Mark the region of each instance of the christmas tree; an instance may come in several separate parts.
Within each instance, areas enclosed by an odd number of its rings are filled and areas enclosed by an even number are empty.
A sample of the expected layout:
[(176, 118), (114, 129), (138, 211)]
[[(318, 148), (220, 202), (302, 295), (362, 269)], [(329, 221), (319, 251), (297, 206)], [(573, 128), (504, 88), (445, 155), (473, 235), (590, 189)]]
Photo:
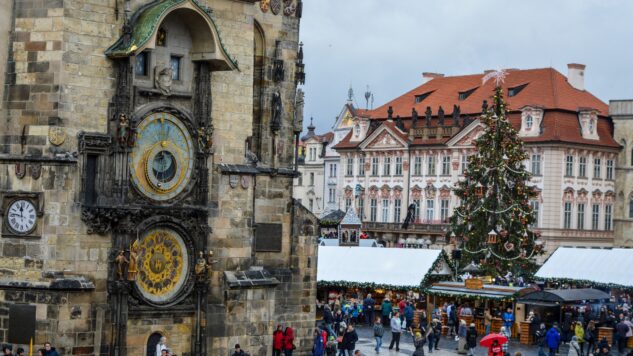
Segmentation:
[(542, 243), (539, 239), (539, 234), (531, 230), (530, 226), (535, 220), (529, 201), (534, 195), (533, 189), (527, 185), (531, 175), (525, 168), (523, 162), (528, 158), (522, 142), (507, 118), (507, 107), (500, 84), (503, 79), (503, 72), (498, 72), (493, 76), (497, 83), (490, 108), (485, 101), (480, 119), (487, 129), (476, 141), (477, 154), (470, 157), (468, 169), (464, 174), (465, 179), (457, 183), (454, 192), (461, 202), (450, 219), (451, 228), (448, 234), (452, 242), (461, 244), (464, 265), (472, 262), (479, 264), (482, 272), (494, 277), (512, 272), (514, 276), (523, 276), (530, 278), (536, 270), (535, 256), (542, 254)]

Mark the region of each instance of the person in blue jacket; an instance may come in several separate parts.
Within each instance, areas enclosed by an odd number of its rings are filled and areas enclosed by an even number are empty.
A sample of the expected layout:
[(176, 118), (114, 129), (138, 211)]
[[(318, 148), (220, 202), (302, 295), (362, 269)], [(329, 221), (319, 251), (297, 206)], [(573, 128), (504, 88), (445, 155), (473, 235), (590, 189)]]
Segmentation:
[(515, 320), (515, 318), (512, 312), (512, 308), (508, 307), (506, 312), (502, 315), (503, 322), (503, 326), (505, 326), (511, 336), (512, 333), (511, 331)]
[(322, 336), (322, 334), (319, 329), (315, 329), (314, 334), (314, 338), (312, 352), (313, 350), (313, 356), (324, 356), (324, 342)]
[(557, 329), (558, 326), (556, 322), (548, 331), (545, 337), (545, 339), (549, 349), (549, 355), (552, 356), (556, 356), (557, 351), (559, 347), (561, 338), (559, 331)]

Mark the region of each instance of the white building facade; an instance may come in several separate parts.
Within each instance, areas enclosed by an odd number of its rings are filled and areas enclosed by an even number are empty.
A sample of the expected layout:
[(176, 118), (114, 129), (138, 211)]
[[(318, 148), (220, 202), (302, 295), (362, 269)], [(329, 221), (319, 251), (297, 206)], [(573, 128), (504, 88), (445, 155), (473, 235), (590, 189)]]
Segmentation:
[(313, 124), (311, 121), (306, 135), (302, 137), (299, 144), (299, 148), (297, 169), (301, 175), (293, 180), (294, 187), (293, 196), (296, 199), (316, 216), (321, 216), (324, 211), (327, 199), (324, 199), (324, 184), (325, 180), (324, 161), (324, 156), (325, 146), (331, 142), (334, 135), (330, 132), (322, 135), (317, 135)]
[[(461, 179), (468, 164), (468, 156), (475, 153), (474, 141), (486, 129), (477, 118), (480, 114), (483, 100), (490, 100), (493, 90), (492, 83), (481, 84), (482, 74), (456, 77), (437, 76), (419, 87), (374, 110), (352, 118), (352, 130), (333, 148), (340, 153), (341, 179), (338, 188), (342, 206), (354, 206), (364, 223), (363, 229), (389, 244), (402, 245), (404, 241), (444, 242), (448, 219), (458, 202), (451, 189)], [(572, 85), (583, 85), (577, 81), (578, 65), (570, 65), (570, 77), (577, 78), (575, 83), (553, 69), (517, 70), (508, 73), (504, 90), (510, 108), (509, 119), (524, 141), (529, 157), (525, 167), (533, 174), (530, 182), (539, 193), (531, 202), (538, 220), (532, 229), (540, 231), (549, 252), (561, 245), (611, 246), (613, 242), (613, 221), (615, 210), (615, 166), (620, 147), (613, 137), (613, 130), (606, 105), (589, 93)], [(400, 226), (411, 203), (415, 206), (415, 225), (405, 231)], [(444, 107), (453, 112), (444, 114)]]

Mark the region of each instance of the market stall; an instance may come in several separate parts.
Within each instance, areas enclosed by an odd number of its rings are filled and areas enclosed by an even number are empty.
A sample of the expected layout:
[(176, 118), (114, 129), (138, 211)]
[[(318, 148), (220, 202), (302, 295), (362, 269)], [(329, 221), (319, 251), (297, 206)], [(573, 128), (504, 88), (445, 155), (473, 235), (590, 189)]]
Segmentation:
[(535, 275), (535, 278), (548, 282), (564, 283), (573, 286), (591, 286), (612, 289), (633, 289), (633, 279), (630, 274), (633, 269), (633, 249), (614, 248), (610, 249), (559, 247), (545, 262)]
[(346, 213), (339, 225), (339, 237), (340, 245), (358, 245), (361, 233), (361, 221), (355, 212), (353, 208), (349, 208)]
[(351, 298), (361, 299), (369, 292), (376, 301), (377, 311), (384, 297), (390, 295), (395, 307), (397, 299), (419, 299), (421, 289), (429, 285), (432, 281), (449, 278), (454, 272), (451, 268), (446, 253), (442, 250), (389, 248), (351, 247), (319, 246), (317, 271), (318, 291), (318, 300), (331, 302), (332, 296), (343, 299)]
[[(436, 282), (426, 289), (428, 314), (431, 315), (433, 308), (440, 307), (445, 303), (453, 302), (457, 305), (468, 303), (473, 310), (473, 317), (464, 317), (467, 323), (474, 322), (479, 334), (485, 333), (484, 318), (485, 311), (488, 310), (493, 315), (491, 332), (499, 332), (502, 325), (501, 315), (508, 307), (512, 308), (515, 316), (523, 314), (523, 306), (515, 303), (517, 297), (532, 291), (532, 288), (515, 287), (485, 284), (481, 279), (473, 278), (462, 282)], [(447, 317), (444, 312), (441, 317), (443, 317), (442, 324), (447, 326)], [(514, 326), (512, 332), (514, 338), (518, 333), (518, 327)]]

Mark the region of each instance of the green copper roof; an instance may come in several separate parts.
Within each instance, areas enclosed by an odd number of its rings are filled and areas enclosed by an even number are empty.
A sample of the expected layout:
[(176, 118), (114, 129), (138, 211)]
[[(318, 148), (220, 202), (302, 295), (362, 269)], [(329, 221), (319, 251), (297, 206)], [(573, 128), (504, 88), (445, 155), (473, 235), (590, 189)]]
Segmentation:
[(114, 44), (105, 51), (105, 54), (110, 57), (126, 57), (132, 55), (139, 48), (145, 45), (155, 32), (166, 14), (176, 7), (184, 3), (189, 2), (199, 9), (209, 21), (212, 25), (218, 37), (221, 49), (234, 66), (238, 69), (238, 62), (229, 55), (221, 39), (219, 30), (214, 20), (210, 15), (211, 10), (206, 7), (200, 6), (196, 0), (162, 0), (140, 10), (140, 15), (136, 16), (136, 20), (132, 26), (132, 31), (130, 43), (126, 45), (123, 36), (117, 40)]

